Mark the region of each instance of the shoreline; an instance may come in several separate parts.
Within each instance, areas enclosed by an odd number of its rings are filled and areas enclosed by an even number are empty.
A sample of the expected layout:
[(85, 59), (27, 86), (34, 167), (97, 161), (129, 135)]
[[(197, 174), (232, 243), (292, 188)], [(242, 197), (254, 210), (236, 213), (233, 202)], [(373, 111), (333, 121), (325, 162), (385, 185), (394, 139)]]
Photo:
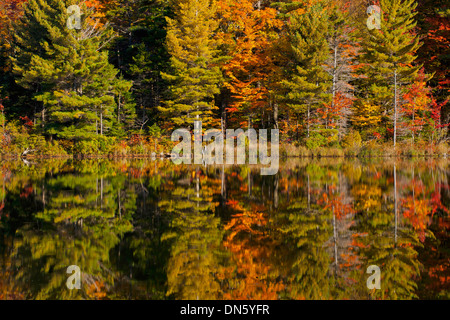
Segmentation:
[[(91, 155), (53, 155), (31, 156), (10, 156), (8, 155), (0, 156), (0, 160), (40, 160), (63, 159), (72, 159), (76, 160), (93, 159), (106, 159), (110, 160), (121, 159), (152, 159), (156, 160), (165, 159), (171, 159), (171, 154), (164, 154), (164, 157), (159, 154), (155, 156), (145, 154), (127, 155), (123, 156), (117, 155)], [(427, 155), (342, 155), (311, 155), (307, 156), (303, 155), (293, 156), (291, 155), (278, 157), (281, 159), (319, 159), (323, 158), (332, 159), (358, 159), (362, 158), (367, 159), (385, 158), (389, 159), (396, 158), (408, 159), (415, 158), (435, 158), (450, 159), (450, 155), (434, 154), (436, 155)]]
[[(344, 147), (340, 146), (326, 146), (309, 149), (303, 145), (297, 145), (294, 143), (280, 143), (278, 150), (278, 157), (281, 159), (309, 159), (332, 158), (354, 159), (399, 158), (440, 158), (445, 159), (450, 158), (450, 146), (445, 142), (437, 144), (432, 144), (420, 143), (413, 145), (406, 142), (397, 144), (395, 148), (389, 143), (380, 143), (366, 142), (368, 143)], [(159, 154), (152, 150), (153, 148), (148, 147), (142, 148), (145, 150), (119, 150), (86, 150), (86, 153), (78, 152), (74, 154), (72, 149), (68, 151), (61, 149), (55, 151), (53, 155), (50, 150), (42, 149), (37, 149), (32, 153), (19, 152), (22, 148), (15, 148), (14, 153), (8, 153), (0, 154), (0, 159), (5, 160), (18, 160), (23, 159), (27, 160), (40, 159), (171, 159), (174, 153), (162, 150), (167, 149), (171, 150), (171, 146), (166, 143), (164, 147), (159, 150)], [(247, 160), (249, 155), (249, 150), (246, 146), (245, 151)], [(238, 149), (236, 146), (234, 150), (234, 155), (237, 154)], [(272, 150), (270, 143), (267, 149)], [(259, 149), (257, 152), (259, 158)]]

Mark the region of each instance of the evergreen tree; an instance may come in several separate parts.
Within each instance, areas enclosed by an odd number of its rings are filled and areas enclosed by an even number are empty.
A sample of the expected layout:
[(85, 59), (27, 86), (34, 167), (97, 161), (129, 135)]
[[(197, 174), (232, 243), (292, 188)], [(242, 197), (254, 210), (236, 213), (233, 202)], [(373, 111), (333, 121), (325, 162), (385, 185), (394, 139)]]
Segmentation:
[(219, 60), (218, 53), (218, 41), (213, 37), (219, 23), (215, 20), (216, 4), (214, 0), (177, 0), (174, 9), (174, 19), (167, 18), (167, 39), (166, 43), (168, 51), (171, 56), (171, 72), (162, 74), (164, 79), (172, 82), (169, 87), (170, 98), (164, 102), (164, 106), (159, 108), (161, 112), (176, 125), (188, 125), (197, 120), (201, 120), (205, 126), (212, 125), (213, 117), (213, 110), (218, 108), (214, 106), (214, 95), (219, 94), (219, 87), (222, 77), (218, 64)]
[(118, 81), (115, 83), (114, 94), (116, 98), (117, 107), (116, 110), (116, 115), (112, 122), (112, 126), (110, 129), (109, 134), (113, 136), (121, 137), (125, 137), (129, 133), (133, 132), (137, 127), (136, 120), (136, 105), (134, 102), (134, 98), (131, 91), (132, 86), (132, 82), (124, 80), (122, 76), (120, 76)]
[(326, 35), (328, 27), (324, 3), (317, 2), (312, 4), (304, 3), (303, 10), (296, 10), (288, 14), (287, 36), (288, 46), (288, 59), (290, 60), (286, 65), (286, 75), (285, 80), (281, 81), (282, 88), (280, 97), (297, 116), (303, 116), (304, 123), (306, 127), (306, 137), (309, 138), (312, 113), (320, 106), (329, 101), (331, 95), (327, 93), (330, 86), (329, 76), (324, 68), (324, 65), (329, 55), (329, 50)]
[[(107, 130), (111, 128), (117, 111), (116, 96), (125, 96), (131, 87), (131, 83), (116, 77), (118, 72), (108, 61), (108, 53), (101, 50), (112, 35), (106, 28), (98, 28), (92, 18), (92, 11), (84, 5), (81, 6), (82, 20), (80, 29), (69, 29), (67, 23), (70, 15), (66, 9), (71, 5), (78, 4), (73, 0), (51, 0), (45, 1), (29, 0), (25, 6), (25, 15), (17, 27), (16, 38), (16, 55), (12, 58), (16, 77), (16, 82), (23, 87), (33, 91), (35, 100), (41, 103), (41, 126), (47, 135), (74, 140), (89, 139), (99, 134), (103, 135)], [(120, 123), (122, 118), (118, 117)]]
[(415, 52), (420, 47), (418, 36), (414, 34), (413, 30), (416, 25), (414, 18), (416, 14), (414, 11), (417, 5), (414, 0), (381, 0), (380, 4), (381, 10), (381, 21), (380, 25), (381, 29), (375, 29), (368, 31), (367, 28), (361, 28), (369, 32), (364, 50), (364, 60), (367, 64), (367, 67), (362, 69), (367, 78), (363, 83), (364, 87), (367, 88), (366, 97), (374, 105), (384, 108), (385, 122), (390, 114), (393, 110), (393, 142), (395, 147), (398, 133), (397, 124), (399, 116), (398, 115), (402, 86), (411, 82), (417, 75), (417, 73), (421, 66), (413, 66), (413, 63), (416, 58)]

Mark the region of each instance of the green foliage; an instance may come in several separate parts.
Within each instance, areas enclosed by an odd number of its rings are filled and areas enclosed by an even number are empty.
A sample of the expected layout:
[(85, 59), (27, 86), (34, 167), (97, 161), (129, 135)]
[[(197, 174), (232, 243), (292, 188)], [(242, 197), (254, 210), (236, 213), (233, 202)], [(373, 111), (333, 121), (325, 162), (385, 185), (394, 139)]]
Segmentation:
[(311, 133), (310, 137), (306, 139), (306, 145), (308, 149), (315, 149), (320, 147), (326, 144), (326, 138), (319, 133), (315, 132)]
[[(279, 93), (279, 99), (285, 103), (295, 114), (300, 115), (309, 133), (310, 124), (314, 110), (321, 106), (325, 103), (329, 102), (331, 96), (327, 93), (330, 86), (329, 76), (323, 67), (329, 55), (326, 35), (328, 24), (325, 9), (325, 3), (320, 1), (310, 5), (303, 3), (302, 8), (307, 12), (301, 13), (294, 12), (289, 15), (289, 22), (287, 34), (287, 45), (286, 53), (288, 61), (286, 63), (289, 67), (284, 70), (285, 74), (285, 79), (280, 82), (281, 90)], [(315, 147), (315, 142), (311, 142), (307, 145), (310, 149)], [(315, 136), (312, 140), (318, 140)]]
[(336, 146), (338, 142), (338, 135), (337, 130), (333, 129), (320, 129), (322, 130), (318, 130), (311, 132), (310, 137), (305, 139), (305, 143), (307, 148), (310, 150), (320, 148), (318, 147)]
[(73, 153), (83, 155), (96, 155), (109, 154), (113, 152), (115, 143), (116, 143), (116, 137), (98, 136), (89, 140), (85, 140), (77, 141), (74, 146)]
[(214, 104), (214, 95), (220, 94), (219, 85), (222, 80), (222, 75), (218, 66), (218, 41), (214, 37), (214, 33), (218, 26), (218, 21), (214, 19), (216, 8), (216, 2), (209, 0), (177, 0), (174, 5), (174, 19), (167, 18), (167, 39), (166, 43), (168, 51), (171, 56), (171, 72), (162, 73), (163, 79), (172, 83), (169, 87), (170, 97), (159, 110), (177, 126), (186, 125), (191, 125), (195, 119), (201, 120), (205, 126), (210, 125), (212, 120), (212, 110), (216, 108)]
[(365, 89), (365, 96), (373, 106), (378, 106), (384, 113), (382, 120), (385, 127), (392, 117), (394, 121), (394, 146), (397, 134), (399, 106), (402, 93), (402, 87), (416, 78), (420, 65), (413, 65), (417, 57), (416, 52), (420, 46), (419, 37), (413, 31), (416, 25), (415, 19), (417, 3), (413, 0), (382, 0), (380, 4), (381, 10), (381, 30), (374, 29), (370, 31), (366, 28), (361, 28), (364, 38), (364, 48), (363, 61), (367, 64), (361, 70), (364, 77), (361, 84)]
[(152, 137), (159, 138), (161, 135), (161, 129), (155, 124), (154, 124), (150, 127), (149, 127), (148, 131), (150, 136)]
[[(40, 112), (40, 124), (47, 135), (70, 140), (84, 140), (92, 138), (97, 132), (103, 133), (112, 127), (112, 120), (118, 113), (118, 122), (128, 124), (133, 121), (134, 113), (128, 111), (131, 107), (127, 94), (132, 83), (117, 77), (118, 72), (108, 61), (108, 53), (101, 49), (111, 36), (110, 30), (103, 28), (96, 29), (92, 17), (92, 11), (82, 4), (83, 18), (81, 30), (67, 28), (66, 22), (69, 16), (66, 10), (67, 5), (79, 3), (75, 1), (50, 0), (46, 3), (35, 0), (30, 0), (25, 4), (25, 16), (18, 25), (15, 39), (17, 47), (17, 55), (12, 58), (16, 80), (22, 87), (35, 91), (34, 98), (42, 106)], [(115, 96), (123, 109), (118, 111)]]
[(348, 134), (347, 133), (344, 137), (341, 142), (342, 147), (348, 149), (358, 149), (361, 147), (362, 141), (361, 137), (358, 131), (351, 130)]

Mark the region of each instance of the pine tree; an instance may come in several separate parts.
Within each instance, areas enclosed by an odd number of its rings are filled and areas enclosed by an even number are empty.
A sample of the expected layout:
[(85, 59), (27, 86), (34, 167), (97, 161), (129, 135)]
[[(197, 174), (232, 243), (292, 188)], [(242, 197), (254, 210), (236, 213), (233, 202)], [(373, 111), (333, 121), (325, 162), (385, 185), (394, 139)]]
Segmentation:
[(287, 39), (288, 43), (288, 59), (285, 78), (280, 84), (282, 89), (279, 96), (296, 115), (303, 118), (304, 125), (306, 126), (306, 138), (310, 137), (310, 127), (313, 114), (317, 108), (321, 107), (325, 103), (329, 102), (330, 96), (328, 92), (330, 85), (329, 76), (325, 70), (324, 65), (329, 56), (329, 49), (326, 36), (328, 26), (326, 12), (324, 2), (318, 1), (312, 4), (304, 3), (304, 13), (298, 13), (303, 11), (299, 9), (288, 14)]
[(412, 81), (417, 75), (417, 73), (421, 66), (414, 66), (412, 65), (416, 57), (415, 52), (420, 46), (418, 36), (413, 33), (416, 23), (414, 20), (416, 4), (413, 0), (381, 0), (380, 4), (381, 10), (381, 29), (374, 29), (370, 31), (367, 40), (365, 44), (364, 61), (369, 65), (363, 69), (367, 78), (363, 86), (367, 88), (367, 98), (371, 101), (371, 105), (375, 105), (384, 108), (386, 117), (393, 110), (393, 143), (395, 148), (398, 133), (397, 126), (402, 86)]
[(214, 106), (214, 95), (219, 93), (219, 83), (223, 80), (218, 64), (218, 40), (214, 39), (214, 35), (219, 23), (215, 20), (216, 4), (214, 0), (179, 0), (175, 2), (174, 19), (167, 18), (167, 48), (171, 58), (171, 71), (162, 74), (164, 79), (170, 81), (170, 98), (165, 101), (163, 106), (159, 108), (165, 117), (176, 125), (188, 125), (200, 119), (206, 127), (213, 124), (213, 110), (218, 108)]
[(16, 55), (12, 58), (16, 77), (16, 82), (23, 87), (34, 91), (34, 100), (42, 104), (40, 115), (42, 128), (47, 135), (74, 140), (89, 139), (99, 134), (103, 135), (113, 126), (112, 120), (117, 114), (116, 96), (124, 96), (131, 86), (131, 83), (116, 77), (118, 72), (108, 61), (108, 53), (101, 50), (111, 36), (110, 32), (105, 28), (98, 28), (91, 17), (93, 12), (85, 4), (81, 6), (82, 18), (81, 29), (68, 29), (67, 22), (69, 15), (67, 11), (68, 6), (79, 3), (73, 0), (49, 0), (45, 1), (35, 0), (29, 0), (25, 6), (25, 15), (17, 27), (16, 38)]
[(116, 113), (109, 132), (110, 135), (118, 137), (123, 137), (127, 136), (127, 133), (132, 133), (137, 126), (136, 121), (136, 105), (131, 91), (132, 85), (132, 81), (125, 81), (121, 75), (115, 85), (113, 93), (116, 98)]

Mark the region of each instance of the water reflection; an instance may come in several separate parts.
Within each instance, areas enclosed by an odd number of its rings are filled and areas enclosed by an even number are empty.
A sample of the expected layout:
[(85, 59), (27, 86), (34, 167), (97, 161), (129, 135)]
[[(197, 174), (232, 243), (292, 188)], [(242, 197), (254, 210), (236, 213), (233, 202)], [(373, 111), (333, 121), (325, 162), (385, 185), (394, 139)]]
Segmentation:
[[(407, 299), (450, 298), (449, 203), (449, 163), (443, 160), (349, 161), (333, 159), (317, 161), (293, 160), (281, 164), (279, 173), (274, 176), (261, 176), (257, 166), (178, 166), (169, 161), (54, 160), (31, 164), (4, 162), (1, 167), (0, 212), (0, 299)], [(66, 268), (77, 264), (82, 270), (82, 290), (68, 290)], [(367, 289), (368, 265), (378, 265), (381, 270), (381, 290)]]

